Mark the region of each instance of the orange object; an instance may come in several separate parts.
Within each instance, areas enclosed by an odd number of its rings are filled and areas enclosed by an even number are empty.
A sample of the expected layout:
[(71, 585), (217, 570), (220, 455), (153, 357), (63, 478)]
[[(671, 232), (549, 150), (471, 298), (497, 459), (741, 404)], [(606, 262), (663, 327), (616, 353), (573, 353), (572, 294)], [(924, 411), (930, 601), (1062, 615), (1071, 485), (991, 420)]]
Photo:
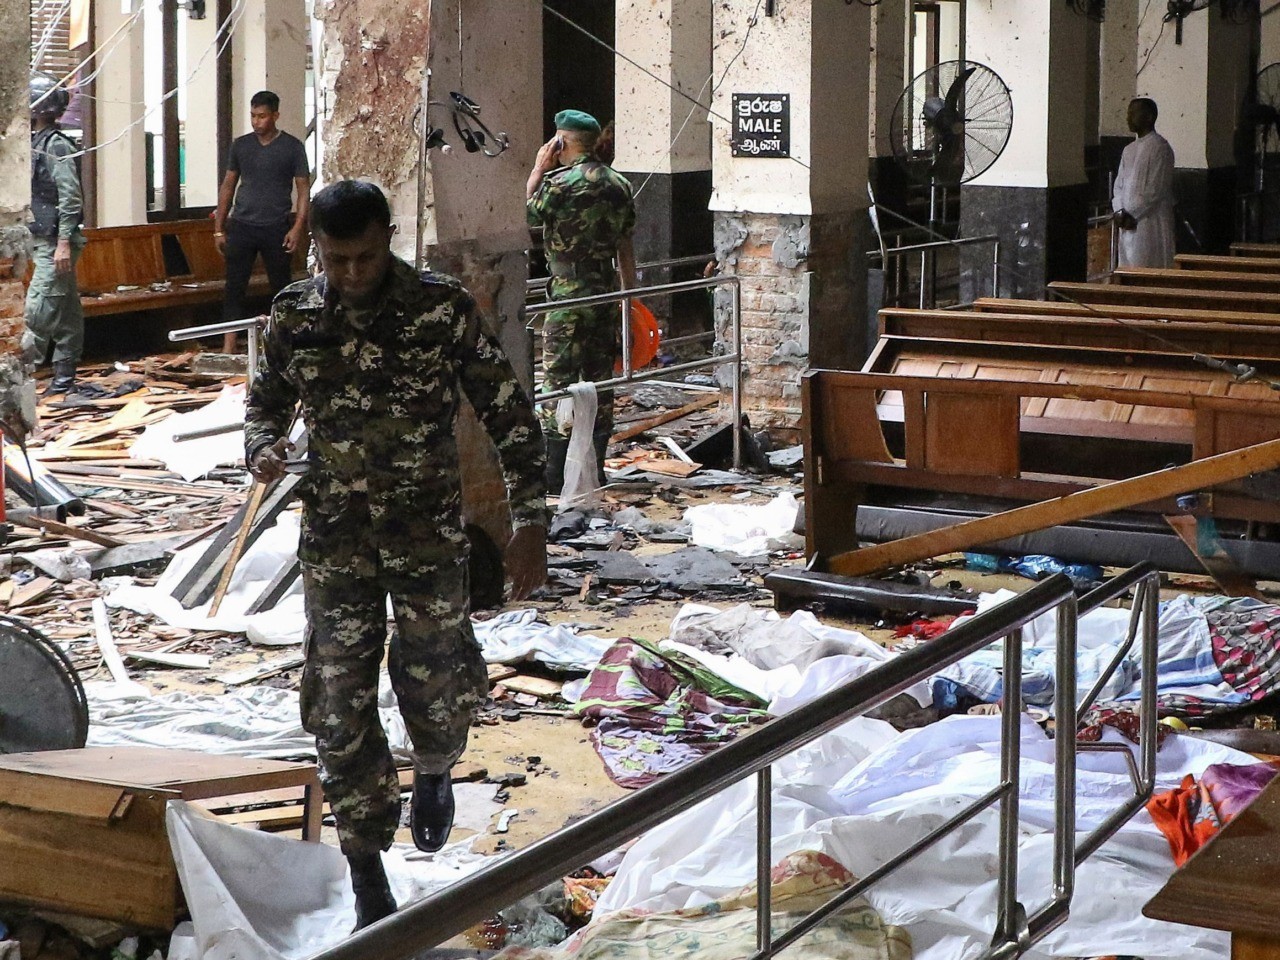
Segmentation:
[[(631, 299), (630, 304), (630, 353), (632, 370), (639, 370), (650, 364), (657, 356), (660, 343), (660, 334), (657, 320), (653, 314), (640, 300)], [(621, 358), (615, 364), (615, 373), (622, 373)]]

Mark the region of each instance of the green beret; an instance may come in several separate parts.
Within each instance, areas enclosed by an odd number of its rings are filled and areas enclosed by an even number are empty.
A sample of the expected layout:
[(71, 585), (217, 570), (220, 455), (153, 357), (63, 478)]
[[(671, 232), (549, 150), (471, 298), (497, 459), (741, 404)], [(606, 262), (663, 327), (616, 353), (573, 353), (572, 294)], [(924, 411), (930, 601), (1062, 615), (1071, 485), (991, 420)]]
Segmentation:
[(597, 120), (589, 114), (579, 110), (568, 109), (558, 112), (554, 119), (556, 130), (577, 131), (599, 134), (601, 130), (601, 126)]

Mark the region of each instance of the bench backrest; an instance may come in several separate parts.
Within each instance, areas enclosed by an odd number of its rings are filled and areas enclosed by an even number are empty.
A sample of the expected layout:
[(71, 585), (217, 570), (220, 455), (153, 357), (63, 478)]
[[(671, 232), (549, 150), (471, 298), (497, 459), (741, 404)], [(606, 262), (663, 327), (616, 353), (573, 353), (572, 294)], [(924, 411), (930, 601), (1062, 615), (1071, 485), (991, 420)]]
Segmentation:
[(79, 289), (87, 294), (114, 291), (119, 285), (142, 286), (167, 280), (178, 282), (199, 282), (221, 279), (224, 273), (224, 262), (214, 243), (212, 220), (200, 219), (92, 229), (85, 230), (86, 244), (78, 265), (77, 276)]

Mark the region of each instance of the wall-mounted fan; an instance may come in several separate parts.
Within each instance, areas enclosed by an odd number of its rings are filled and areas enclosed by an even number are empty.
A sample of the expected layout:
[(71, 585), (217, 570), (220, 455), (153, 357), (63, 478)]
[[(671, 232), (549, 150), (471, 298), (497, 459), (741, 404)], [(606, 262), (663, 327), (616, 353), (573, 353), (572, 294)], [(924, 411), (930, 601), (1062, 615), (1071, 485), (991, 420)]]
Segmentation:
[[(977, 177), (994, 163), (1008, 143), (1013, 119), (1012, 99), (1007, 85), (986, 65), (970, 61), (945, 61), (917, 75), (904, 90), (895, 105), (891, 120), (891, 142), (895, 157), (915, 181), (930, 184), (932, 196), (941, 188), (955, 187)], [(936, 197), (931, 214), (936, 218)]]

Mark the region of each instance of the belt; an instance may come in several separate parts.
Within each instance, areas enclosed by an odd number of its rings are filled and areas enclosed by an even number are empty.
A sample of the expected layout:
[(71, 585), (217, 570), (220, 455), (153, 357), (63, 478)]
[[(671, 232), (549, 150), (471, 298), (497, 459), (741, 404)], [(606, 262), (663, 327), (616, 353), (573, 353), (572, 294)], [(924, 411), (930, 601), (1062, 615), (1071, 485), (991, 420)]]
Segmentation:
[(601, 274), (610, 275), (613, 271), (613, 260), (593, 260), (571, 261), (566, 262), (552, 259), (548, 261), (548, 268), (552, 277), (562, 279), (576, 279), (597, 276)]

